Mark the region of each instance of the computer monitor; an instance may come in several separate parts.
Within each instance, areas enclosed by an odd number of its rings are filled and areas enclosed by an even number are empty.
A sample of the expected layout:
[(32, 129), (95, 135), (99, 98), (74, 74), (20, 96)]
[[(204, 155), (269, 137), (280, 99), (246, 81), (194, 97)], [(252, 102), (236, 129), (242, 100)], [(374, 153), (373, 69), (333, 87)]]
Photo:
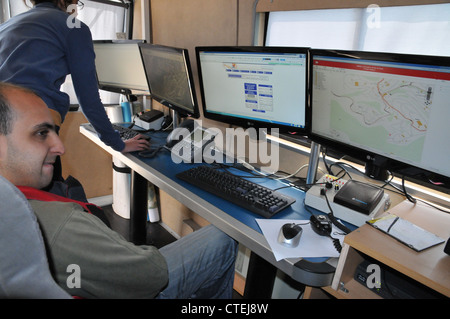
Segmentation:
[(365, 162), (367, 175), (382, 180), (387, 177), (387, 170), (419, 181), (450, 188), (450, 149), (449, 145), (450, 131), (449, 121), (450, 117), (450, 57), (426, 56), (370, 52), (320, 50), (311, 50), (311, 139), (322, 145)]
[(203, 102), (203, 114), (206, 118), (246, 128), (251, 127), (272, 129), (277, 127), (281, 133), (290, 132), (306, 135), (309, 127), (308, 93), (308, 48), (276, 47), (196, 47), (196, 54), (199, 73), (200, 90)]
[(148, 84), (152, 98), (167, 107), (175, 111), (180, 117), (187, 117), (200, 118), (199, 110), (197, 102), (188, 51), (187, 49), (151, 44), (143, 43), (139, 45)]
[(138, 44), (144, 40), (94, 40), (93, 44), (96, 57), (95, 61), (98, 83), (101, 90), (119, 93), (127, 95), (132, 94), (148, 94), (149, 90), (139, 50)]

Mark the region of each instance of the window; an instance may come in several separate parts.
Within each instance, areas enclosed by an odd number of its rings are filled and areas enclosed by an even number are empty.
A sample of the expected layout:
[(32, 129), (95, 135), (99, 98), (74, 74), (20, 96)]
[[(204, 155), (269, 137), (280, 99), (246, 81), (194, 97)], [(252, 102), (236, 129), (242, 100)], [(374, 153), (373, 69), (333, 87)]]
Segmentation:
[(450, 4), (434, 4), (432, 5), (381, 7), (372, 4), (366, 8), (289, 11), (270, 12), (269, 16), (266, 41), (267, 46), (307, 46), (317, 48), (392, 52), (431, 55), (450, 55)]
[[(87, 1), (85, 0), (83, 9), (78, 11), (78, 19), (84, 22), (90, 29), (92, 34), (93, 40), (117, 39), (119, 37), (124, 37), (127, 30), (126, 19), (127, 11), (123, 6), (118, 6), (92, 1)], [(120, 94), (100, 90), (100, 96), (104, 104), (116, 104), (120, 102)], [(71, 100), (71, 104), (78, 104), (78, 102), (73, 87), (73, 86), (70, 74), (66, 79), (66, 80), (61, 89), (65, 92), (69, 94)]]

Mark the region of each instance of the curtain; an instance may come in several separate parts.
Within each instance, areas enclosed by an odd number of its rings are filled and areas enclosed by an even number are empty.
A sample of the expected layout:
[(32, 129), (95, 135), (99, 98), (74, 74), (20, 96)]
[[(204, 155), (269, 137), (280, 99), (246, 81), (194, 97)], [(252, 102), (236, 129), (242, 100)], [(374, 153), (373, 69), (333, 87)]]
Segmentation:
[(410, 6), (384, 7), (372, 5), (365, 8), (288, 11), (270, 12), (268, 21), (266, 45), (271, 46), (304, 46), (317, 48), (376, 51), (417, 54), (450, 56), (450, 4), (441, 4)]

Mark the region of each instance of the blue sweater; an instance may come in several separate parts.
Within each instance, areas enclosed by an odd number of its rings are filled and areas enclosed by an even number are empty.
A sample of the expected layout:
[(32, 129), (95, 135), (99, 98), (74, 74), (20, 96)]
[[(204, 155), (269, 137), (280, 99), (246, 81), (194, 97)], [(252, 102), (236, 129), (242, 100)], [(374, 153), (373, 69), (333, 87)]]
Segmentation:
[(26, 87), (34, 91), (44, 100), (48, 107), (59, 112), (63, 121), (69, 109), (70, 105), (69, 95), (60, 91), (60, 85), (65, 82), (66, 75), (71, 74), (75, 91), (83, 113), (99, 134), (100, 139), (106, 144), (118, 151), (122, 151), (125, 146), (119, 135), (112, 127), (99, 96), (95, 65), (95, 55), (90, 31), (87, 25), (74, 18), (51, 3), (43, 3), (24, 13), (18, 15), (0, 25), (0, 81), (12, 83)]

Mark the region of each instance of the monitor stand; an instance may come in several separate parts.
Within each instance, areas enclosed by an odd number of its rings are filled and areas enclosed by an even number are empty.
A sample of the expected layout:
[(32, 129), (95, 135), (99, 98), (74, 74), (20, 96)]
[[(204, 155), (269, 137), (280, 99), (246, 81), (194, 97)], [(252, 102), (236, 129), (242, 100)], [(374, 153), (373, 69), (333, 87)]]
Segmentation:
[(179, 118), (178, 114), (175, 110), (171, 110), (172, 118), (173, 122), (172, 127), (174, 129), (178, 127), (179, 125)]
[(384, 160), (376, 157), (372, 159), (367, 161), (366, 160), (365, 169), (365, 175), (373, 179), (381, 181), (385, 181), (387, 180), (389, 176), (389, 172), (386, 168), (387, 164), (387, 160)]
[(311, 142), (311, 147), (310, 152), (309, 163), (306, 181), (306, 189), (308, 189), (312, 186), (313, 186), (316, 181), (317, 170), (320, 157), (320, 151), (321, 145), (314, 142)]

